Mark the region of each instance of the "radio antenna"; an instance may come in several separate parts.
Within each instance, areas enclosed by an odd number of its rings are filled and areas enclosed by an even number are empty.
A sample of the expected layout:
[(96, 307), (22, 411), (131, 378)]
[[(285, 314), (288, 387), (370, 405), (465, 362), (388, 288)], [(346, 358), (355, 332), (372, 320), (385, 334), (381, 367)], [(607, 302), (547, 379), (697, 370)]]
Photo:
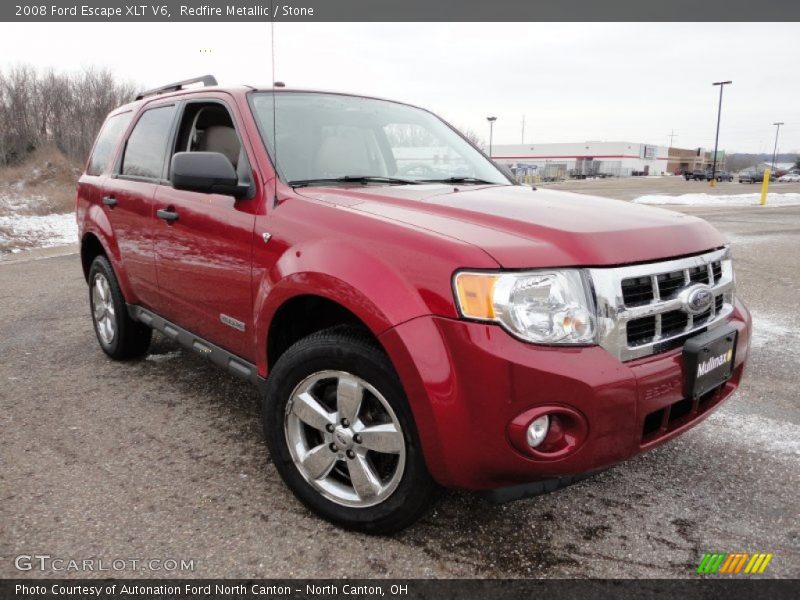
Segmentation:
[(274, 0), (270, 0), (270, 19), (271, 56), (271, 60), (273, 103), (272, 109), (273, 147), (273, 178), (274, 191), (272, 204), (274, 209), (278, 204), (277, 186), (278, 176), (277, 172), (278, 168), (278, 147), (276, 131), (276, 109), (277, 99), (276, 88), (279, 84), (276, 80), (275, 63), (275, 16), (273, 6)]

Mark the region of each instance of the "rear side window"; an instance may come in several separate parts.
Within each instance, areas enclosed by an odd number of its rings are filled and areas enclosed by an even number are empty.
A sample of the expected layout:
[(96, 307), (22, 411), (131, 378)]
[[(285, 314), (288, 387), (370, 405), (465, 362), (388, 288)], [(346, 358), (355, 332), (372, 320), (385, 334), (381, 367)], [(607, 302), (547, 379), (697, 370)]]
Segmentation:
[(93, 152), (90, 158), (86, 174), (95, 176), (103, 173), (107, 167), (112, 158), (113, 153), (122, 134), (132, 118), (132, 112), (125, 112), (111, 117), (106, 121), (98, 135)]
[(172, 105), (147, 110), (137, 122), (127, 142), (122, 165), (122, 175), (154, 179), (161, 179), (167, 150), (167, 145), (171, 126), (176, 107)]

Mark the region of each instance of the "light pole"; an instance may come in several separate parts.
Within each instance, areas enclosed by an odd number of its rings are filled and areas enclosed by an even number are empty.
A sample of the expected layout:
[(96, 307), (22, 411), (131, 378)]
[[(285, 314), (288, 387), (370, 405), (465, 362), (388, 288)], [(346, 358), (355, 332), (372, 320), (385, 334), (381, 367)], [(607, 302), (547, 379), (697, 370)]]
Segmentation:
[(776, 165), (776, 159), (778, 139), (779, 132), (780, 126), (784, 124), (783, 122), (776, 122), (772, 124), (776, 126), (776, 131), (775, 142), (772, 160), (772, 170), (774, 174)]
[(490, 125), (490, 129), (489, 150), (489, 157), (491, 160), (492, 154), (493, 127), (494, 123), (498, 118), (495, 116), (490, 116), (486, 118)]
[(733, 83), (731, 81), (724, 81), (720, 82), (715, 82), (711, 85), (720, 87), (717, 126), (716, 131), (714, 152), (713, 161), (712, 172), (711, 185), (715, 185), (716, 179), (716, 167), (718, 147), (719, 130), (720, 124), (723, 89), (725, 85)]

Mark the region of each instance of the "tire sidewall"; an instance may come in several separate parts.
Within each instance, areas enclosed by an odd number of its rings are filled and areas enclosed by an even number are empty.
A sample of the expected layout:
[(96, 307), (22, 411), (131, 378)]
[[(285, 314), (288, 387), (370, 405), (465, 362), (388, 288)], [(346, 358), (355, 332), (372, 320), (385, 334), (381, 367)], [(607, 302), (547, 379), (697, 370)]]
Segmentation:
[[(410, 523), (398, 515), (414, 503), (420, 489), (430, 485), (429, 475), (425, 466), (411, 412), (401, 385), (388, 360), (380, 350), (342, 337), (339, 344), (332, 340), (314, 342), (303, 340), (294, 346), (278, 361), (269, 377), (263, 412), (265, 433), (273, 462), (285, 482), (305, 505), (325, 518), (344, 527), (369, 532), (385, 532), (401, 528)], [(342, 506), (325, 497), (305, 480), (292, 459), (285, 436), (284, 425), (287, 404), (295, 387), (309, 375), (326, 370), (338, 370), (348, 372), (366, 381), (382, 394), (397, 416), (403, 431), (406, 447), (406, 459), (402, 479), (393, 493), (380, 504), (361, 508)]]
[[(99, 256), (93, 261), (89, 275), (89, 301), (93, 326), (96, 337), (102, 349), (108, 354), (113, 356), (118, 353), (122, 334), (122, 316), (127, 307), (118, 290), (117, 282), (110, 264), (105, 257)], [(107, 280), (114, 308), (115, 331), (111, 343), (105, 343), (99, 333), (95, 315), (94, 296), (93, 291), (97, 274), (103, 275)]]

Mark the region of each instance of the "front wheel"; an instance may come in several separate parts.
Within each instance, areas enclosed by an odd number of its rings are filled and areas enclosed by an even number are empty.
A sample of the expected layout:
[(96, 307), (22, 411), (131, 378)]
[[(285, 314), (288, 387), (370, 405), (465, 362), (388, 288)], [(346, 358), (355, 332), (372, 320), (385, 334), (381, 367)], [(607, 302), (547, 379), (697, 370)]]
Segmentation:
[(342, 527), (369, 533), (391, 533), (412, 524), (429, 508), (437, 488), (427, 471), (410, 409), (401, 385), (388, 358), (370, 337), (352, 328), (337, 327), (314, 334), (296, 343), (278, 360), (269, 377), (263, 412), (265, 434), (274, 464), (287, 485), (310, 510)]

